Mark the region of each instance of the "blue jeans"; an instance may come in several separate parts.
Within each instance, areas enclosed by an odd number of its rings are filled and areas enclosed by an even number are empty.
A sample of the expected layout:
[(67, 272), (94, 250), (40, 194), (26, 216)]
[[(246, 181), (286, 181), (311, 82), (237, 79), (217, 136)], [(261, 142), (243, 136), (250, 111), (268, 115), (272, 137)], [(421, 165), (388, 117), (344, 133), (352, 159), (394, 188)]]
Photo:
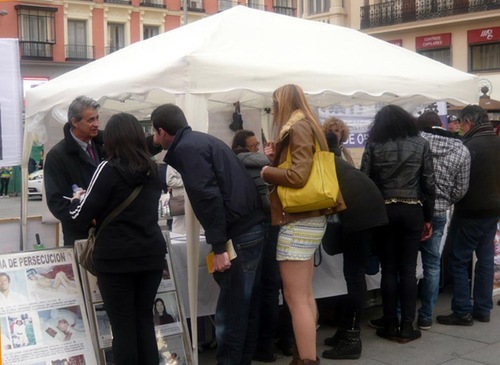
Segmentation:
[(441, 258), (440, 251), (440, 247), (444, 229), (447, 221), (446, 215), (442, 216), (434, 216), (432, 223), (433, 232), (431, 238), (427, 241), (421, 242), (420, 247), (421, 254), (424, 273), (424, 277), (422, 281), (420, 294), (421, 302), (421, 306), (418, 311), (420, 319), (427, 321), (432, 321), (432, 313), (438, 298), (439, 289), (440, 271), (441, 266), (440, 263)]
[(223, 272), (214, 272), (214, 278), (220, 287), (220, 291), (215, 314), (215, 327), (217, 343), (216, 359), (218, 365), (250, 365), (256, 346), (259, 321), (260, 300), (259, 296), (261, 260), (265, 231), (264, 223), (259, 223), (240, 235), (231, 239), (238, 257), (231, 261), (231, 268)]
[[(452, 244), (451, 259), (451, 266), (454, 283), (454, 287), (452, 303), (452, 311), (458, 315), (462, 316), (470, 313), (480, 315), (489, 315), (493, 307), (492, 295), (493, 291), (494, 269), (494, 238), (499, 217), (479, 218), (465, 218), (453, 216), (450, 227), (450, 236)], [(476, 253), (477, 261), (475, 265), (474, 275), (473, 296), (473, 305), (471, 302), (468, 268), (472, 260), (472, 255), (474, 251)]]

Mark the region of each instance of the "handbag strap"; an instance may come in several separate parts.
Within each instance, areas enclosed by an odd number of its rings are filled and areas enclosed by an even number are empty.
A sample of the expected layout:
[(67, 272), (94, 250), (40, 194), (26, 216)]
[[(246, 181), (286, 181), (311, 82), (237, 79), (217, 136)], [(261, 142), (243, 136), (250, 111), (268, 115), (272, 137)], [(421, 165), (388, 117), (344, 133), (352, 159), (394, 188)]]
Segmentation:
[(104, 220), (96, 234), (96, 240), (98, 235), (102, 230), (104, 228), (130, 204), (137, 196), (144, 186), (139, 184), (127, 198), (125, 201), (124, 201), (111, 212)]

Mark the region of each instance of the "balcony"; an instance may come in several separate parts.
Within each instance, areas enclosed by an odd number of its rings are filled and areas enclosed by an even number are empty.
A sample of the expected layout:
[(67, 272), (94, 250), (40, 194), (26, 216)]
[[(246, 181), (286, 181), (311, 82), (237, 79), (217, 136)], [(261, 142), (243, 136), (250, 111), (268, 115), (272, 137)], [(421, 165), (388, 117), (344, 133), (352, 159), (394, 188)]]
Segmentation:
[(105, 3), (115, 4), (126, 5), (131, 5), (131, 1), (127, 0), (104, 0)]
[(166, 8), (166, 6), (164, 0), (141, 0), (140, 5), (141, 6), (147, 7), (162, 8)]
[[(204, 2), (199, 0), (187, 0), (187, 6), (188, 4), (187, 10), (190, 12), (196, 12), (205, 13)], [(183, 10), (183, 1), (181, 0), (181, 10)]]
[(19, 41), (20, 45), (21, 59), (26, 60), (44, 60), (53, 61), (53, 50), (54, 42), (41, 42), (23, 41)]
[(68, 44), (65, 46), (66, 50), (66, 60), (72, 60), (76, 61), (81, 60), (85, 61), (90, 60), (95, 60), (94, 46), (80, 45)]
[(105, 54), (108, 55), (121, 49), (125, 47), (126, 46), (107, 46), (109, 47), (105, 47)]
[(296, 12), (296, 8), (292, 7), (288, 7), (275, 5), (273, 7), (275, 13), (285, 15), (292, 16), (294, 17)]
[(265, 11), (266, 9), (265, 5), (263, 4), (258, 3), (258, 1), (247, 1), (247, 7), (259, 10), (261, 10)]
[(424, 20), (439, 18), (456, 15), (492, 10), (500, 8), (500, 0), (401, 0), (395, 0), (382, 3), (365, 6), (361, 6), (361, 29), (366, 29)]
[(232, 0), (218, 0), (218, 11), (220, 12), (226, 10), (227, 10), (238, 5), (239, 4), (238, 1)]

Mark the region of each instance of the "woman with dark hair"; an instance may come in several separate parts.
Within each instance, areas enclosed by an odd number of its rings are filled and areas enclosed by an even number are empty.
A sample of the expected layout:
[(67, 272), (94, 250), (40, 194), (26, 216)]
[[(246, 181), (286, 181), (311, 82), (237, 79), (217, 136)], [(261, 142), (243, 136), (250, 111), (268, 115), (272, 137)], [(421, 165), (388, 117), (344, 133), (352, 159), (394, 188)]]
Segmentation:
[(163, 300), (161, 298), (157, 298), (154, 302), (153, 313), (153, 320), (155, 325), (161, 325), (166, 324), (173, 323), (176, 321), (175, 320), (172, 315), (169, 314), (166, 310), (165, 304)]
[[(382, 269), (381, 290), (383, 305), (383, 318), (384, 328), (376, 330), (378, 336), (403, 343), (420, 338), (421, 332), (412, 327), (415, 318), (417, 294), (416, 263), (421, 240), (427, 240), (432, 234), (431, 220), (433, 216), (435, 193), (433, 164), (429, 143), (423, 138), (419, 136), (415, 120), (410, 114), (400, 107), (393, 105), (389, 105), (382, 108), (376, 115), (370, 130), (361, 165), (361, 171), (365, 172), (376, 184), (383, 196), (390, 225), (383, 227), (378, 249)], [(401, 320), (399, 321), (397, 313), (398, 301), (401, 305)]]
[[(70, 206), (70, 214), (72, 219), (83, 222), (95, 220), (98, 235), (93, 254), (93, 261), (98, 284), (113, 331), (113, 340), (112, 345), (114, 360), (117, 365), (158, 365), (158, 353), (154, 329), (152, 307), (165, 265), (166, 244), (158, 223), (158, 203), (161, 192), (161, 184), (158, 176), (158, 168), (148, 152), (145, 135), (137, 119), (132, 114), (120, 113), (111, 117), (104, 130), (105, 148), (109, 160), (101, 162), (93, 176), (88, 189), (83, 197), (81, 190), (75, 193)], [(138, 196), (100, 231), (100, 227), (104, 219), (129, 197), (138, 186), (142, 186)]]

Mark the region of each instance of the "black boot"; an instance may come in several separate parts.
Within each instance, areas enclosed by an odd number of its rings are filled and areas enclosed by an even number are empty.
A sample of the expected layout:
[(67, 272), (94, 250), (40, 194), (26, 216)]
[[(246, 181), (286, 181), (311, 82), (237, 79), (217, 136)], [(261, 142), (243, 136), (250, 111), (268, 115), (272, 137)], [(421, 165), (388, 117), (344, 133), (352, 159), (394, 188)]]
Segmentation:
[(331, 346), (335, 346), (339, 341), (343, 334), (346, 330), (341, 329), (337, 329), (337, 330), (333, 336), (325, 338), (324, 343), (324, 345)]
[(421, 337), (421, 331), (413, 328), (413, 323), (410, 321), (403, 321), (401, 325), (400, 332), (398, 340), (398, 342), (402, 343), (406, 343), (419, 338)]
[[(322, 358), (333, 359), (359, 359), (361, 354), (362, 348), (362, 343), (360, 337), (360, 330), (343, 330), (337, 337), (336, 342), (332, 345), (332, 349), (323, 351)], [(335, 334), (339, 333), (339, 331)]]
[(376, 334), (380, 337), (385, 338), (392, 341), (398, 341), (399, 339), (399, 322), (397, 319), (389, 320), (385, 320), (384, 318), (384, 328), (382, 329), (377, 329)]

